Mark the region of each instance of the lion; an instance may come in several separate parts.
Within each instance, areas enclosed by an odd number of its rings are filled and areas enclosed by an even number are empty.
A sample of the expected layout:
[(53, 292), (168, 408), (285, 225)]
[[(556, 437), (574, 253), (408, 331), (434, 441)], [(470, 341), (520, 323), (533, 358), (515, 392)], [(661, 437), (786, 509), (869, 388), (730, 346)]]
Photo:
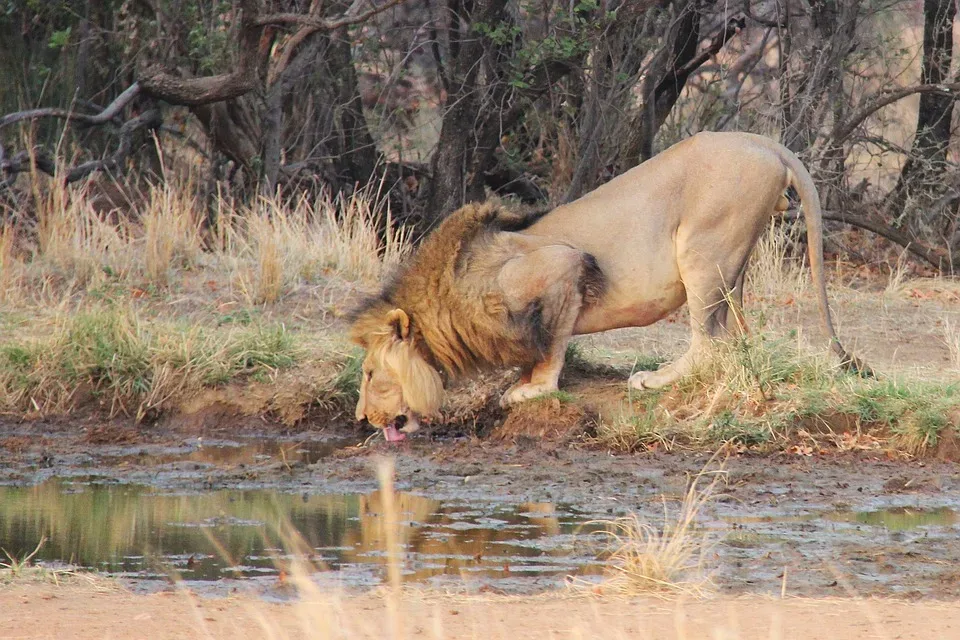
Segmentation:
[(807, 229), (809, 256), (821, 322), (833, 350), (847, 369), (863, 370), (863, 364), (843, 349), (831, 319), (824, 276), (822, 216), (818, 193), (809, 172), (791, 151), (768, 138), (746, 133), (700, 133), (677, 144), (577, 200), (540, 215), (520, 215), (491, 204), (465, 206), (445, 219), (377, 296), (364, 302), (354, 314), (350, 339), (366, 349), (356, 417), (384, 430), (388, 441), (400, 440), (418, 428), (420, 419), (439, 414), (446, 379), (497, 367), (520, 367), (521, 377), (500, 399), (504, 407), (556, 390), (571, 336), (653, 324), (687, 302), (693, 338), (685, 354), (656, 370), (633, 373), (628, 382), (634, 390), (666, 387), (691, 372), (713, 340), (744, 331), (741, 312), (744, 276), (749, 256), (771, 216), (787, 209), (786, 189), (792, 187), (799, 197)]

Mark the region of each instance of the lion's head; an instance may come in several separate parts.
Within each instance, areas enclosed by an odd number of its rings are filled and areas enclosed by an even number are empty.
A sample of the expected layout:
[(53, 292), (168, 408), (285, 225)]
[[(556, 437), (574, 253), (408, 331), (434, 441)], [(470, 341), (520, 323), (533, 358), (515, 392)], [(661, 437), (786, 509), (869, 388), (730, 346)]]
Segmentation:
[(408, 314), (401, 309), (381, 309), (370, 309), (354, 325), (350, 336), (354, 342), (364, 347), (367, 351), (362, 367), (362, 376), (356, 414), (357, 421), (367, 420), (371, 425), (384, 429), (387, 441), (401, 440), (405, 437), (397, 429), (408, 432), (417, 431), (420, 418), (433, 416), (438, 413), (443, 397), (443, 383), (440, 375), (417, 350)]

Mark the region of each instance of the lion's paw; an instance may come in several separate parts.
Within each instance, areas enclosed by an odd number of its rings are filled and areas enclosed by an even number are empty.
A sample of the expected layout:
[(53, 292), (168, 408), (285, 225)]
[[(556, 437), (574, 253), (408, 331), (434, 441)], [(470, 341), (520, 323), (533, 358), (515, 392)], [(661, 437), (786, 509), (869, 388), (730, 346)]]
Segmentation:
[(663, 375), (665, 370), (661, 370), (655, 371), (642, 371), (634, 373), (629, 379), (628, 383), (631, 388), (638, 390), (648, 390), (661, 388), (673, 382), (674, 378), (668, 375)]
[(526, 384), (512, 387), (505, 392), (500, 400), (500, 407), (505, 409), (512, 405), (526, 401), (557, 390), (546, 385), (534, 385)]

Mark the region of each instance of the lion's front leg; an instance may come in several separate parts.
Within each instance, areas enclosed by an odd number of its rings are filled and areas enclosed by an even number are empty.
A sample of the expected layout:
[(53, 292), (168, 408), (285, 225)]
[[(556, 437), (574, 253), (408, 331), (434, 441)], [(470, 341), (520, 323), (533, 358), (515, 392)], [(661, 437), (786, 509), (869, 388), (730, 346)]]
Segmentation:
[(554, 345), (548, 358), (534, 366), (529, 372), (525, 371), (518, 382), (511, 386), (501, 397), (500, 404), (503, 408), (558, 390), (558, 383), (560, 374), (564, 365), (566, 349), (570, 338), (558, 341)]
[(549, 336), (549, 346), (542, 361), (535, 363), (529, 370), (529, 377), (523, 376), (520, 381), (505, 392), (500, 401), (502, 407), (524, 401), (557, 390), (560, 374), (564, 365), (566, 349), (583, 305), (580, 282), (583, 268), (583, 255), (578, 251), (565, 245), (549, 245), (508, 261), (498, 276), (498, 281), (511, 309), (526, 309), (533, 303), (540, 308), (540, 313), (534, 314), (529, 321), (540, 324), (530, 327), (532, 334)]

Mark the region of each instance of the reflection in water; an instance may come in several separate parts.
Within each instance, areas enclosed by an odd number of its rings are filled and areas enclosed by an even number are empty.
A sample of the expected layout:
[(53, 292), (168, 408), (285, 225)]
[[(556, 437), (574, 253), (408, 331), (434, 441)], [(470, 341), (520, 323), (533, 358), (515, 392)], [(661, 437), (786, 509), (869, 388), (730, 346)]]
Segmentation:
[(828, 515), (828, 519), (846, 522), (851, 522), (884, 527), (888, 529), (901, 531), (926, 526), (950, 526), (957, 523), (960, 519), (954, 510), (944, 507), (932, 509), (926, 509), (907, 507), (892, 507), (887, 509), (867, 512), (840, 512)]
[[(321, 569), (338, 570), (346, 583), (373, 584), (379, 582), (386, 559), (384, 523), (380, 492), (363, 495), (305, 495), (264, 491), (220, 491), (191, 494), (172, 494), (137, 485), (86, 485), (54, 480), (32, 487), (0, 487), (0, 546), (19, 557), (32, 550), (41, 536), (48, 539), (37, 559), (67, 562), (125, 576), (157, 578), (173, 573), (190, 580), (214, 580), (225, 577), (246, 577), (276, 574), (286, 555), (277, 533), (292, 525), (314, 551), (311, 561)], [(492, 505), (447, 504), (412, 494), (398, 493), (401, 527), (400, 538), (407, 552), (404, 573), (407, 580), (425, 580), (442, 575), (475, 575), (490, 579), (547, 576), (557, 579), (567, 574), (597, 573), (600, 568), (591, 555), (575, 555), (571, 538), (581, 524), (573, 515), (556, 513), (552, 504)]]

